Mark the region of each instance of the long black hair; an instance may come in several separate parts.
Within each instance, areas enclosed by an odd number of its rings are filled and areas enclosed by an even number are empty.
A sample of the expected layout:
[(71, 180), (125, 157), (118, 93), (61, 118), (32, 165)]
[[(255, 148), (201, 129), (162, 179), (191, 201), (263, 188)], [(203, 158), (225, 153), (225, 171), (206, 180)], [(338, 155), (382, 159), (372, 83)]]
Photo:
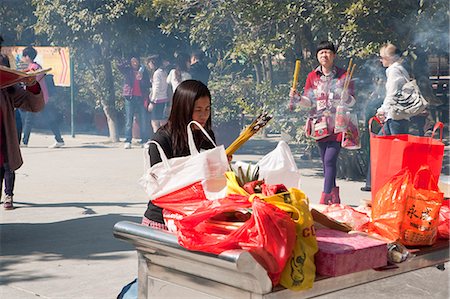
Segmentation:
[[(188, 146), (187, 129), (188, 122), (192, 121), (192, 117), (196, 100), (202, 97), (207, 97), (211, 100), (211, 95), (207, 86), (200, 81), (194, 80), (186, 80), (178, 85), (173, 96), (173, 100), (171, 112), (167, 122), (163, 127), (163, 129), (167, 130), (171, 133), (172, 141), (172, 147), (174, 155), (176, 156), (185, 152)], [(203, 134), (197, 131), (193, 131), (197, 146), (204, 139)], [(204, 127), (207, 132), (212, 133), (211, 126), (211, 114)]]
[(188, 54), (184, 53), (179, 53), (176, 59), (175, 77), (178, 82), (182, 82), (182, 72), (188, 72), (189, 70), (187, 64), (190, 60), (190, 56)]

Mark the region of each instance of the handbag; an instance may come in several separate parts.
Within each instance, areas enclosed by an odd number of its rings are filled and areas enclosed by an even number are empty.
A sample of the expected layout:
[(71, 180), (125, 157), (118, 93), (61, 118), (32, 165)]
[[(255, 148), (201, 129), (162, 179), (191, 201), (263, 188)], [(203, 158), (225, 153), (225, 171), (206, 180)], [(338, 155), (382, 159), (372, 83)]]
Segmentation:
[(320, 115), (322, 116), (314, 117), (308, 117), (307, 122), (306, 120), (305, 130), (306, 136), (312, 138), (316, 140), (319, 140), (331, 135), (333, 129), (330, 126), (331, 121), (331, 117), (330, 116)]
[(392, 113), (392, 119), (399, 120), (415, 116), (420, 114), (428, 107), (428, 103), (423, 96), (417, 84), (416, 80), (410, 80), (405, 77), (407, 81), (403, 86), (401, 90), (399, 90), (395, 96), (396, 102), (393, 106)]
[[(155, 141), (150, 142), (155, 144), (160, 155), (162, 161), (146, 169), (143, 175), (139, 181), (144, 188), (151, 201), (155, 199), (198, 182), (212, 181), (216, 190), (221, 183), (225, 189), (226, 183), (224, 174), (229, 168), (228, 160), (226, 155), (224, 145), (217, 146), (202, 126), (197, 121), (192, 121), (187, 125), (188, 139), (188, 143), (190, 152), (189, 156), (168, 159), (160, 145)], [(191, 128), (192, 124), (196, 125), (211, 142), (216, 147), (212, 149), (199, 152), (196, 147)], [(208, 186), (207, 182), (204, 186)]]

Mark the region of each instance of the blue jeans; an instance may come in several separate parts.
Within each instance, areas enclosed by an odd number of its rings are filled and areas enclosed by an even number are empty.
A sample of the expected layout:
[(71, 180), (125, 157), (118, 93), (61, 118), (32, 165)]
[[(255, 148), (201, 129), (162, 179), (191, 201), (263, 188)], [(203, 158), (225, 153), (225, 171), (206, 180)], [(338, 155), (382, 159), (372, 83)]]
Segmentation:
[[(383, 127), (386, 135), (409, 134), (409, 125), (410, 121), (408, 120), (397, 120), (389, 119), (384, 123)], [(383, 135), (382, 129), (378, 135)]]
[(23, 143), (28, 144), (31, 132), (34, 122), (34, 118), (38, 115), (44, 119), (48, 125), (48, 126), (53, 133), (56, 141), (59, 142), (64, 142), (59, 127), (58, 113), (55, 106), (51, 103), (47, 103), (42, 111), (36, 114), (36, 113), (20, 110), (22, 118), (23, 130)]
[(3, 180), (5, 181), (5, 188), (4, 190), (6, 195), (8, 195), (13, 196), (14, 194), (13, 193), (15, 181), (15, 171), (11, 170), (8, 163), (4, 163), (3, 165), (0, 165), (0, 192), (1, 192)]
[(125, 100), (125, 142), (132, 142), (132, 131), (134, 115), (137, 114), (139, 123), (141, 143), (145, 143), (149, 138), (148, 131), (149, 133), (149, 122), (147, 116), (147, 111), (145, 106), (144, 108), (144, 102), (142, 97), (137, 96), (133, 96), (130, 100), (126, 99)]

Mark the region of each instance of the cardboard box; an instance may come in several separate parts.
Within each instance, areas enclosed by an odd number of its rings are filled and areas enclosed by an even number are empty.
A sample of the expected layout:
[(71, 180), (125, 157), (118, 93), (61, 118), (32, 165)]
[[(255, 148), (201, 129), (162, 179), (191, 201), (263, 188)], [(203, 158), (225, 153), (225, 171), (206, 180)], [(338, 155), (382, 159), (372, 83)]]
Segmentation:
[(387, 257), (388, 253), (387, 244), (381, 241), (368, 237), (356, 234), (349, 234), (340, 231), (329, 229), (317, 229), (316, 234), (319, 250), (315, 256), (316, 272), (321, 275), (326, 276), (338, 276), (384, 266), (387, 266)]

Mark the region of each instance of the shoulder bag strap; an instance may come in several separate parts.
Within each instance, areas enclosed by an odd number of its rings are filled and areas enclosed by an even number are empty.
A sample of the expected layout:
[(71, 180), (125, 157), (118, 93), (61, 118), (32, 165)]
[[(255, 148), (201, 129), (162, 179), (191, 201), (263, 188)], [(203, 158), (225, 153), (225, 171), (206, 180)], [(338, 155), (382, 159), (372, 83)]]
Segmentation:
[(149, 142), (155, 144), (160, 155), (162, 162), (164, 165), (166, 169), (170, 169), (170, 165), (167, 157), (164, 151), (159, 143), (153, 140)]
[(212, 138), (211, 138), (207, 132), (199, 123), (195, 121), (191, 121), (187, 126), (188, 142), (191, 156), (192, 155), (197, 155), (199, 152), (195, 144), (191, 127), (192, 124), (196, 125), (216, 148), (216, 145)]

